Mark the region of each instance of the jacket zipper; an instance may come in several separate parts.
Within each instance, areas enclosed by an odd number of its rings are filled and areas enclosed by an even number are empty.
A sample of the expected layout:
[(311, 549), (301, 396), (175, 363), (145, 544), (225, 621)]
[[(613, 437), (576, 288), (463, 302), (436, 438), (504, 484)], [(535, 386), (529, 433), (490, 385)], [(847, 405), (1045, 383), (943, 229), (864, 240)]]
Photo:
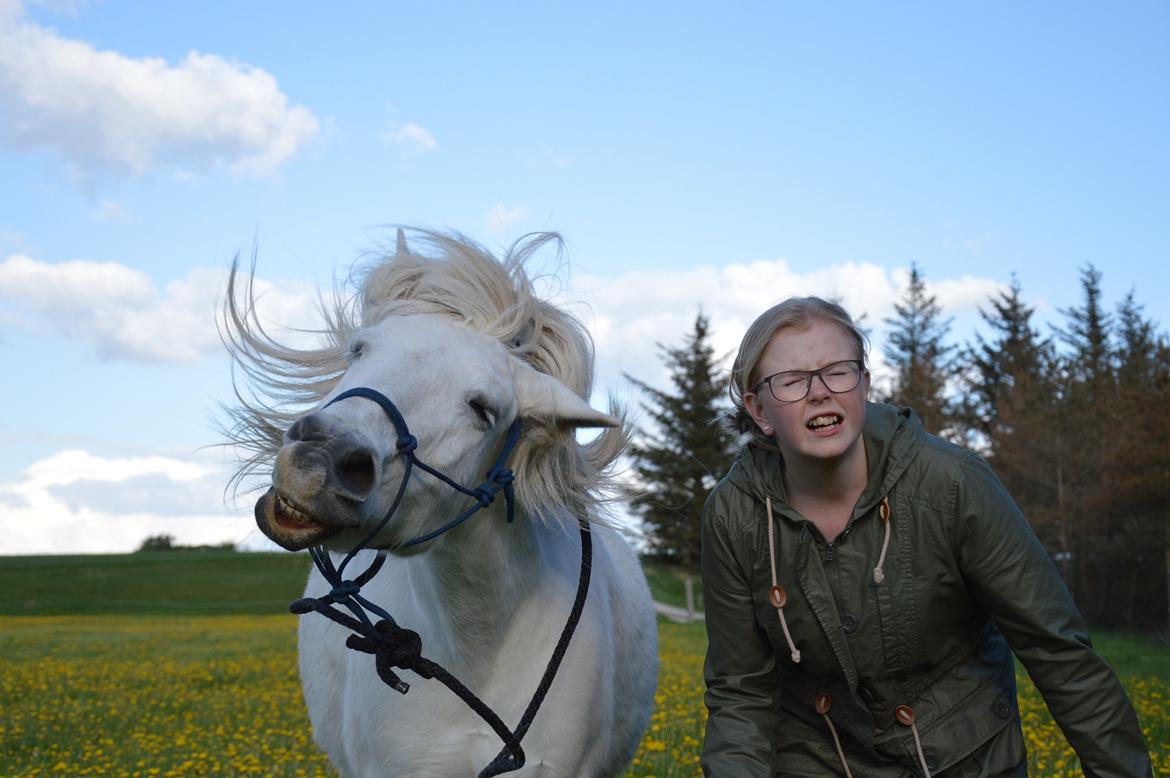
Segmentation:
[(836, 557), (836, 544), (831, 542), (826, 545), (825, 554), (823, 560), (828, 563), (834, 562)]

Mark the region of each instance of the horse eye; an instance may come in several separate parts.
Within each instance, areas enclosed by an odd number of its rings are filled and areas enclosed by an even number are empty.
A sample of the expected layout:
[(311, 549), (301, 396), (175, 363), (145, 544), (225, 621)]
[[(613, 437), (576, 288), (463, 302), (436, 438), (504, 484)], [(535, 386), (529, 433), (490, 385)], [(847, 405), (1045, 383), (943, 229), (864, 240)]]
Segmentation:
[(468, 405), (482, 423), (489, 427), (494, 425), (496, 417), (496, 411), (481, 398), (475, 397), (468, 399)]
[(367, 345), (365, 341), (357, 340), (352, 342), (347, 353), (347, 359), (351, 360), (355, 360), (361, 357), (364, 353), (366, 351)]

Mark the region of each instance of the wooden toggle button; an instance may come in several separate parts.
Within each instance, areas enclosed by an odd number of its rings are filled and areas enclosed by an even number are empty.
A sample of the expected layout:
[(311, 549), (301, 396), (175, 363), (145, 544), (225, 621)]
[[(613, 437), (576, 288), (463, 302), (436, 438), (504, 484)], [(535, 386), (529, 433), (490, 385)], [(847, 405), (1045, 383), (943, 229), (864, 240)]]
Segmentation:
[(815, 709), (818, 714), (823, 715), (828, 714), (832, 706), (832, 699), (830, 694), (825, 692), (821, 692), (816, 695), (815, 705)]
[(887, 523), (889, 521), (890, 511), (888, 500), (883, 500), (879, 507), (879, 515), (880, 519), (883, 523)]
[(901, 724), (905, 726), (914, 726), (916, 719), (916, 715), (912, 708), (905, 705), (901, 705), (896, 707), (894, 712), (896, 720)]
[(768, 598), (773, 607), (780, 608), (785, 607), (787, 600), (787, 596), (786, 591), (783, 586), (775, 585), (769, 588)]

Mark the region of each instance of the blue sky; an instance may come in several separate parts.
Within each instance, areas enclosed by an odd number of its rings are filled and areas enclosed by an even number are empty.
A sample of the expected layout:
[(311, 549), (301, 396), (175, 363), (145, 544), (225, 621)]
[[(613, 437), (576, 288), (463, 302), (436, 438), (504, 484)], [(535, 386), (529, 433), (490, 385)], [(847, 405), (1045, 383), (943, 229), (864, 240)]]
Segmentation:
[(456, 229), (497, 248), (532, 230), (559, 230), (570, 260), (561, 270), (561, 297), (587, 321), (597, 341), (600, 390), (639, 400), (620, 372), (660, 381), (655, 342), (677, 343), (700, 307), (712, 317), (717, 345), (729, 351), (757, 312), (789, 294), (838, 295), (874, 328), (875, 352), (910, 263), (917, 262), (954, 322), (955, 342), (972, 337), (979, 307), (1015, 273), (1042, 322), (1078, 302), (1078, 269), (1092, 261), (1103, 273), (1107, 306), (1131, 289), (1165, 330), (1170, 317), (1170, 6), (1163, 2), (913, 3), (562, 4), (534, 3), (402, 4), (49, 2), (0, 1), (0, 350), (10, 368), (0, 398), (0, 554), (131, 550), (147, 534), (167, 531), (188, 542), (239, 541), (259, 547), (248, 501), (222, 502), (227, 466), (214, 427), (218, 403), (230, 398), (230, 370), (214, 331), (214, 310), (230, 260), (257, 248), (269, 317), (290, 326), (311, 324), (314, 288), (331, 286), (361, 254), (392, 238), (391, 222)]

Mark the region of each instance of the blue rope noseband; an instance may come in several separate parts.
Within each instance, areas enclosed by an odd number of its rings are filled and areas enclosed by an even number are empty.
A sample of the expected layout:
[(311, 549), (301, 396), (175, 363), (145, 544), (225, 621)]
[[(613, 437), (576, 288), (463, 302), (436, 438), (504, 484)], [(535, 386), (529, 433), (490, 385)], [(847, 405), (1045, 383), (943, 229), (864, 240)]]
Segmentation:
[(338, 571), (343, 571), (349, 560), (372, 541), (388, 523), (398, 508), (414, 466), (439, 479), (454, 489), (476, 499), (477, 503), (446, 524), (437, 529), (398, 545), (397, 548), (407, 548), (433, 539), (456, 527), (476, 512), (490, 505), (501, 490), (505, 494), (508, 523), (514, 520), (514, 473), (504, 465), (519, 441), (523, 423), (518, 417), (509, 428), (504, 445), (495, 463), (488, 471), (484, 482), (474, 489), (467, 489), (437, 469), (421, 461), (415, 453), (418, 443), (417, 438), (411, 434), (404, 418), (393, 402), (376, 390), (365, 387), (359, 387), (343, 392), (326, 404), (322, 409), (347, 398), (358, 397), (370, 400), (378, 404), (390, 419), (398, 435), (397, 448), (404, 461), (404, 473), (397, 493), (387, 513), (369, 534), (359, 542), (347, 556)]
[[(415, 453), (418, 443), (394, 403), (375, 389), (359, 387), (341, 393), (322, 408), (348, 398), (359, 397), (376, 402), (388, 416), (398, 434), (397, 449), (403, 460), (404, 472), (390, 508), (378, 524), (347, 553), (340, 565), (336, 567), (323, 545), (308, 549), (314, 564), (331, 587), (330, 593), (318, 598), (306, 597), (290, 604), (290, 611), (299, 615), (315, 611), (355, 632), (345, 641), (348, 648), (374, 655), (377, 674), (385, 683), (404, 695), (411, 688), (393, 670), (408, 669), (423, 677), (440, 680), (486, 721), (505, 744), (503, 749), (492, 762), (479, 773), (479, 778), (486, 778), (522, 768), (526, 759), (520, 744), (554, 678), (582, 612), (588, 590), (591, 565), (591, 537), (586, 521), (579, 520), (582, 545), (582, 562), (575, 602), (546, 670), (515, 731), (509, 730), (498, 715), (445, 669), (421, 655), (421, 639), (417, 633), (400, 627), (389, 613), (360, 594), (360, 590), (381, 568), (386, 560), (382, 551), (362, 574), (351, 580), (344, 578), (345, 569), (358, 552), (366, 548), (387, 525), (399, 507), (415, 466), (477, 502), (441, 527), (396, 546), (399, 550), (427, 542), (454, 528), (491, 503), (502, 490), (505, 496), (507, 522), (513, 522), (515, 509), (514, 474), (505, 464), (520, 439), (522, 424), (518, 417), (509, 428), (501, 451), (482, 484), (470, 490), (419, 459)], [(333, 604), (343, 605), (353, 616), (334, 608)], [(371, 612), (381, 618), (375, 624), (370, 618)]]

